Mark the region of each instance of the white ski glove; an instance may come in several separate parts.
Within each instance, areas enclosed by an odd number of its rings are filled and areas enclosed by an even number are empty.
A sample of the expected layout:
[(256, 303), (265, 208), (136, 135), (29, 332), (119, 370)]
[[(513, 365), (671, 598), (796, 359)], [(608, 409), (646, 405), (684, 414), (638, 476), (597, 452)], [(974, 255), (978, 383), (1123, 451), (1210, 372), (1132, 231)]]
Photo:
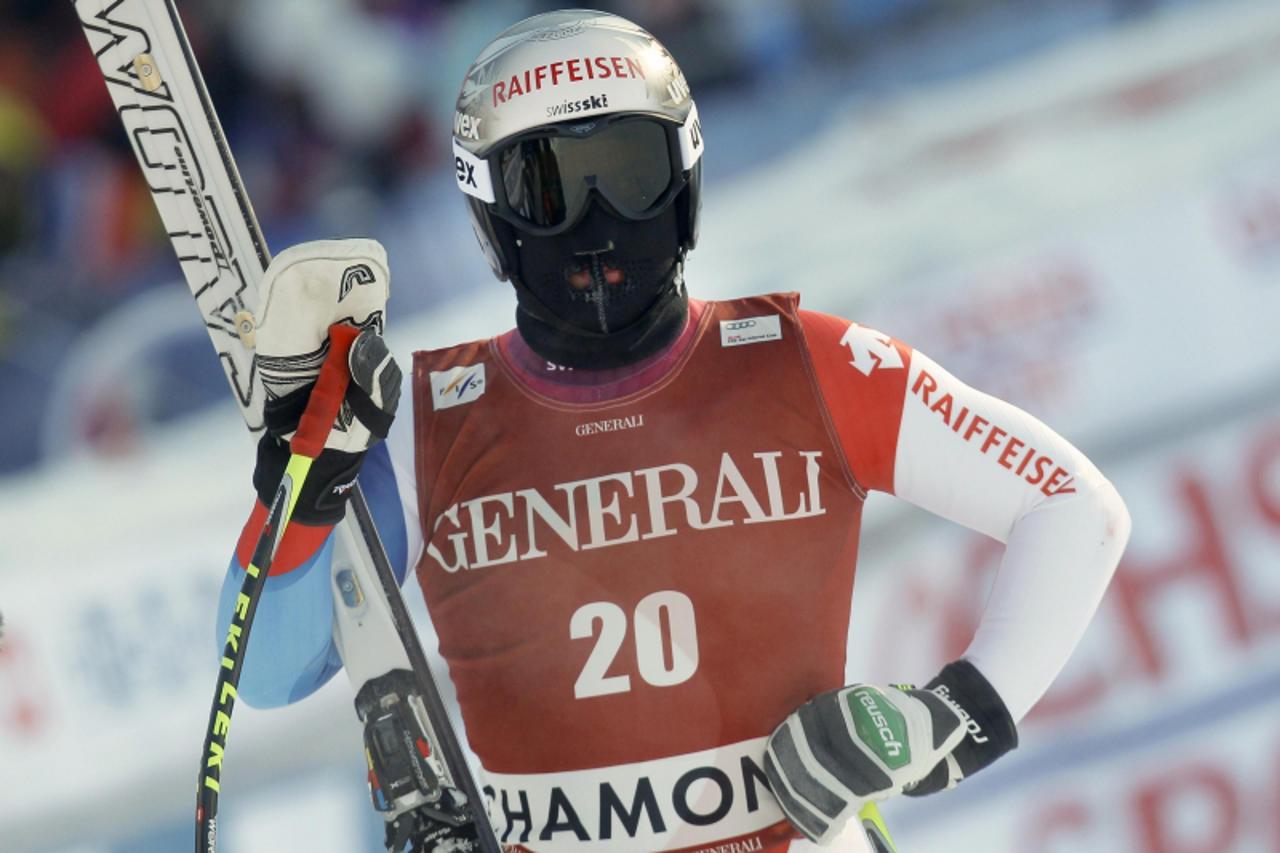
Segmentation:
[[(253, 335), (256, 363), (265, 387), (268, 429), (284, 441), (290, 439), (310, 388), (316, 380), (329, 349), (328, 328), (339, 322), (382, 334), (389, 291), (389, 273), (385, 249), (375, 239), (314, 240), (291, 247), (274, 257), (260, 286), (261, 301)], [(325, 447), (352, 453), (365, 450), (374, 443), (377, 426), (366, 422), (349, 400), (343, 406)], [(399, 394), (399, 373), (383, 345), (386, 363), (369, 365), (373, 379), (366, 390), (374, 407), (381, 409), (392, 394)], [(371, 356), (366, 344), (363, 357)]]
[(389, 289), (389, 277), (385, 249), (372, 239), (310, 241), (290, 248), (276, 256), (268, 268), (261, 286), (261, 301), (256, 326), (246, 343), (253, 346), (266, 392), (264, 418), (267, 429), (259, 444), (253, 483), (263, 504), (268, 506), (290, 456), (288, 442), (296, 429), (329, 350), (329, 326), (343, 322), (364, 330), (352, 346), (348, 362), (352, 380), (333, 427), (297, 501), (293, 518), (306, 525), (336, 524), (345, 511), (346, 500), (368, 448), (387, 435), (399, 400), (402, 376), (381, 335)]
[(791, 823), (812, 841), (823, 846), (837, 837), (867, 802), (879, 802), (899, 793), (931, 772), (965, 736), (962, 718), (953, 704), (927, 691), (856, 684), (816, 696), (785, 719), (769, 738), (764, 768), (774, 795)]

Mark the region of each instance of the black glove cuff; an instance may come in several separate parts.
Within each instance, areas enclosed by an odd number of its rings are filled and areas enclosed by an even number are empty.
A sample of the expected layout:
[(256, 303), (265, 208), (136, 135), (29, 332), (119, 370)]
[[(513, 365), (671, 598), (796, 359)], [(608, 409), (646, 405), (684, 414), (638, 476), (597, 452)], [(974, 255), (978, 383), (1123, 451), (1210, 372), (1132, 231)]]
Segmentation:
[[(365, 453), (348, 453), (326, 448), (314, 461), (296, 503), (292, 520), (313, 526), (335, 525), (344, 515), (346, 501), (361, 466)], [(259, 499), (265, 506), (270, 507), (291, 455), (288, 443), (267, 432), (259, 440), (257, 462), (253, 477), (253, 483)]]
[(1003, 701), (994, 688), (969, 661), (959, 660), (946, 666), (925, 688), (931, 694), (948, 699), (960, 709), (966, 734), (957, 747), (927, 775), (904, 793), (915, 797), (926, 796), (943, 790), (989, 765), (1001, 756), (1017, 747), (1018, 737), (1014, 722)]
[(1005, 704), (994, 688), (972, 663), (962, 659), (949, 664), (925, 686), (927, 690), (951, 700), (959, 706), (965, 716), (966, 736), (952, 753), (966, 778), (1018, 746), (1018, 736), (1015, 724)]
[(310, 382), (281, 397), (268, 399), (263, 407), (264, 423), (268, 432), (278, 436), (290, 433), (296, 430), (309, 401), (316, 383)]
[(278, 438), (269, 429), (261, 435), (258, 443), (256, 464), (253, 474), (253, 484), (260, 501), (269, 507), (281, 480), (291, 454), (288, 442)]

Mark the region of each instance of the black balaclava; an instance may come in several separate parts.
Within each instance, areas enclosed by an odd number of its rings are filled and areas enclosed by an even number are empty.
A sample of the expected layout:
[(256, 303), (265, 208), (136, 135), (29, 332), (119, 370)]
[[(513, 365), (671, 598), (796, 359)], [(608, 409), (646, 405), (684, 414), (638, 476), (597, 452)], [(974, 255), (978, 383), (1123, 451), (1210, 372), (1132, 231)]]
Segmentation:
[[(674, 341), (685, 325), (688, 307), (682, 272), (677, 204), (673, 203), (653, 218), (633, 221), (620, 218), (596, 196), (580, 223), (563, 234), (547, 237), (515, 233), (513, 282), (517, 293), (517, 329), (533, 351), (554, 364), (581, 369), (609, 369), (630, 365), (658, 352)], [(592, 285), (579, 291), (567, 281), (572, 272), (588, 272)], [(616, 285), (605, 282), (605, 265), (622, 271), (626, 278)]]

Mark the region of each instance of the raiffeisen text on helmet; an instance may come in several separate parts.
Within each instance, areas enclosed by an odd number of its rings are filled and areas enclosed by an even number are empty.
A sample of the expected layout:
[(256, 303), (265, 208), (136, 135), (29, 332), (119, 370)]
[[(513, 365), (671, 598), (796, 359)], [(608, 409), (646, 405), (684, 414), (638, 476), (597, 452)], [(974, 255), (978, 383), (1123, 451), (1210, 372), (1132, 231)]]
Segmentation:
[(453, 138), (470, 153), (483, 157), (509, 139), (558, 121), (594, 115), (632, 113), (667, 119), (677, 125), (684, 124), (693, 106), (688, 84), (671, 54), (648, 32), (619, 16), (584, 10), (563, 10), (533, 16), (501, 32), (477, 57), (464, 78), (454, 109), (467, 119), (457, 122)]
[(491, 89), (494, 108), (530, 92), (540, 91), (546, 86), (558, 86), (562, 84), (611, 79), (646, 78), (641, 63), (632, 57), (614, 56), (595, 56), (556, 61), (538, 65), (513, 74), (507, 79), (494, 82)]

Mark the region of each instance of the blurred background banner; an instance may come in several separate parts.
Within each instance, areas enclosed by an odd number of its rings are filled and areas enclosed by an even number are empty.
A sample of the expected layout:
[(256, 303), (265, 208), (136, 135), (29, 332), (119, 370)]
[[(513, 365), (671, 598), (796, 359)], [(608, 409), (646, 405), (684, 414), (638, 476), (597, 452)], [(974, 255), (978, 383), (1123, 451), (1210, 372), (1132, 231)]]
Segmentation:
[[(669, 0), (602, 4), (653, 30), (679, 59), (697, 96), (708, 144), (703, 238), (687, 269), (692, 294), (705, 298), (798, 289), (805, 306), (854, 318), (909, 341), (966, 381), (1039, 415), (1092, 456), (1125, 496), (1135, 521), (1131, 547), (1087, 637), (1058, 682), (1022, 728), (1022, 748), (954, 793), (886, 808), (904, 853), (1277, 853), (1280, 849), (1280, 315), (1280, 5), (1273, 0)], [(252, 451), (69, 2), (11, 0), (0, 8), (0, 673), (0, 852), (155, 853), (189, 848), (196, 764), (216, 665), (214, 595), (249, 503)], [(500, 28), (551, 5), (521, 0), (183, 0), (178, 4), (271, 246), (336, 235), (373, 235), (388, 245), (394, 276), (389, 336), (398, 353), (493, 334), (511, 326), (515, 301), (484, 265), (447, 168), (452, 101), (470, 58)], [(221, 834), (228, 851), (375, 851), (380, 832), (367, 798), (351, 689), (342, 679), (283, 711), (238, 709), (226, 765)], [(881, 496), (870, 499), (854, 611), (850, 679), (923, 679), (965, 648), (999, 557), (998, 545)]]

